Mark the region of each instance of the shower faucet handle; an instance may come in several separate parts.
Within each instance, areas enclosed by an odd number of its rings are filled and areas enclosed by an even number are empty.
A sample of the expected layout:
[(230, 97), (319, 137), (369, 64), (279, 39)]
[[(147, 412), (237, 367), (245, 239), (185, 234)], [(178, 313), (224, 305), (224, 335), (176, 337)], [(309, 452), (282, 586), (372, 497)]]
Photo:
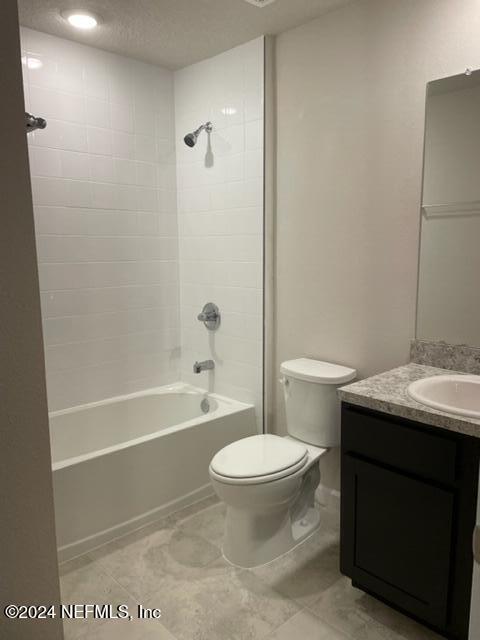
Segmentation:
[(219, 327), (220, 323), (221, 317), (219, 309), (215, 304), (210, 302), (204, 305), (202, 311), (197, 317), (198, 320), (204, 323), (207, 329), (213, 331)]
[(209, 320), (214, 320), (217, 318), (217, 314), (215, 311), (211, 311), (205, 312), (203, 311), (197, 316), (198, 320), (205, 322)]

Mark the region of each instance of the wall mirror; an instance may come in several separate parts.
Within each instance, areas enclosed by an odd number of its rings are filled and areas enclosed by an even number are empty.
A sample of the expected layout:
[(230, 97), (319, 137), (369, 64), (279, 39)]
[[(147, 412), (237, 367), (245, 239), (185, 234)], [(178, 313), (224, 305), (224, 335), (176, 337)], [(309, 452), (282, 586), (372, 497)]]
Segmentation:
[(425, 340), (443, 340), (450, 344), (466, 344), (480, 347), (480, 70), (428, 83), (427, 93), (423, 188), (422, 202), (416, 337)]

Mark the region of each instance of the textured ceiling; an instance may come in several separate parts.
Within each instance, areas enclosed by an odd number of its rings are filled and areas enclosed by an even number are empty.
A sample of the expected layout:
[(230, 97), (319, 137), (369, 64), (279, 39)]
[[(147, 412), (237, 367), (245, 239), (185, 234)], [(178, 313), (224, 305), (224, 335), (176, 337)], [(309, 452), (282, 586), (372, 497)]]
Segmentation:
[[(174, 69), (183, 67), (226, 50), (263, 34), (275, 34), (308, 21), (338, 6), (346, 4), (351, 0), (278, 0), (260, 9), (242, 0), (18, 0), (20, 23), (27, 27)], [(79, 8), (88, 9), (102, 16), (104, 23), (92, 32), (78, 32), (71, 27), (59, 16), (62, 10)]]

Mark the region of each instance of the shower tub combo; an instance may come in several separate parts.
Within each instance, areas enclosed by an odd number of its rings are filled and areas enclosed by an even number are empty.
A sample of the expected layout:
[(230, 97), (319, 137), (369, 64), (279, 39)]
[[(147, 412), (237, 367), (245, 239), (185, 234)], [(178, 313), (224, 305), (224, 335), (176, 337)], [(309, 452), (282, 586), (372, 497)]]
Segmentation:
[(256, 433), (255, 411), (252, 406), (180, 383), (114, 398), (50, 413), (50, 422), (57, 535), (60, 560), (68, 559), (149, 523), (213, 493), (209, 481), (208, 468), (212, 456), (227, 444)]

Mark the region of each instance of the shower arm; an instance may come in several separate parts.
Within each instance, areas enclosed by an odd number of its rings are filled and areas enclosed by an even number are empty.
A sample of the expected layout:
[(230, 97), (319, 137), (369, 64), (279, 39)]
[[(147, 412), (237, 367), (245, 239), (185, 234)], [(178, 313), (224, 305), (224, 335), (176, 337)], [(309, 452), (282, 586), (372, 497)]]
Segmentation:
[(207, 133), (211, 133), (213, 129), (213, 126), (211, 122), (210, 121), (206, 123), (201, 125), (196, 131), (195, 129), (194, 135), (198, 136), (204, 129)]

